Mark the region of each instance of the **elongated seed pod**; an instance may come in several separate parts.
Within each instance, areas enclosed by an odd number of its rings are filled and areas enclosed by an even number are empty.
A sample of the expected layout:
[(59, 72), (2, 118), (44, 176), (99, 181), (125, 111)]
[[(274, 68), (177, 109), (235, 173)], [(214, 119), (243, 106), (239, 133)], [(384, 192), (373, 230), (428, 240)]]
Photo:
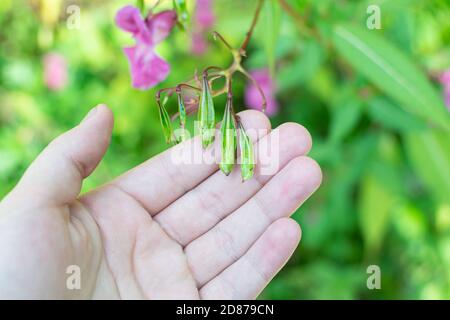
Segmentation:
[(236, 125), (233, 113), (232, 101), (232, 97), (228, 96), (223, 119), (221, 125), (221, 161), (219, 166), (222, 171), (225, 175), (229, 175), (233, 168), (235, 162), (236, 154), (237, 143), (236, 134)]
[(158, 107), (160, 119), (161, 126), (162, 126), (166, 141), (168, 144), (172, 142), (173, 130), (172, 131), (171, 121), (168, 113), (164, 106), (158, 101)]
[(241, 156), (241, 172), (242, 180), (245, 181), (253, 177), (255, 165), (253, 147), (253, 143), (249, 137), (246, 133), (242, 123), (238, 120), (239, 134), (239, 140)]
[(186, 109), (183, 100), (181, 92), (177, 91), (178, 99), (178, 106), (179, 116), (180, 126), (181, 130), (179, 130), (180, 134), (177, 138), (177, 142), (182, 142), (186, 140), (185, 130), (186, 118)]
[(206, 76), (204, 74), (202, 84), (202, 94), (198, 113), (200, 125), (200, 132), (202, 140), (202, 144), (203, 148), (208, 147), (214, 140), (215, 113), (213, 99), (208, 81)]
[(189, 19), (189, 12), (187, 8), (186, 0), (173, 0), (173, 6), (175, 9), (177, 13), (178, 18), (178, 22), (180, 26), (184, 30), (185, 30), (187, 26), (186, 26)]

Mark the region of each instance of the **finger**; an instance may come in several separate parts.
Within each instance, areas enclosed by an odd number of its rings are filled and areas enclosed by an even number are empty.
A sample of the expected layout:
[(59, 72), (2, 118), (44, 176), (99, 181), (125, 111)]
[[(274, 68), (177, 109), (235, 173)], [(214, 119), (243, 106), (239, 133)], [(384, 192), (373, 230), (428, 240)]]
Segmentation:
[[(117, 179), (113, 184), (137, 199), (152, 216), (157, 213), (218, 170), (218, 166), (215, 160), (215, 152), (216, 148), (220, 150), (217, 136), (214, 147), (206, 150), (202, 150), (200, 137), (197, 136), (192, 139), (176, 146), (138, 166)], [(270, 121), (263, 113), (252, 110), (239, 113), (245, 127), (251, 130), (255, 134), (250, 138), (257, 140), (269, 132), (270, 128)], [(194, 160), (192, 157), (198, 157)]]
[[(186, 245), (210, 229), (226, 216), (235, 210), (253, 196), (260, 189), (293, 158), (307, 153), (311, 147), (311, 137), (305, 128), (300, 125), (292, 123), (287, 123), (282, 125), (256, 143), (255, 151), (257, 162), (254, 177), (243, 184), (238, 167), (228, 176), (219, 171), (214, 174), (194, 189), (186, 194), (159, 213), (155, 218), (169, 234), (173, 238), (183, 245)], [(272, 163), (264, 162), (269, 159)]]
[(321, 172), (319, 167), (312, 159), (305, 157), (299, 157), (290, 161), (288, 165), (274, 177), (253, 197), (249, 201), (223, 220), (212, 229), (188, 245), (185, 249), (188, 262), (198, 286), (202, 286), (242, 256), (261, 235), (272, 222), (283, 217), (289, 216), (319, 187), (321, 180)]
[(101, 160), (109, 145), (113, 124), (113, 116), (111, 110), (104, 105), (99, 105), (91, 110), (79, 125), (52, 141), (30, 166), (16, 188), (15, 192), (25, 193), (38, 203), (46, 203), (63, 204), (74, 200), (79, 194), (82, 184), (82, 180), (91, 174)]
[(281, 268), (287, 261), (299, 243), (301, 235), (301, 231), (299, 225), (293, 220), (289, 218), (282, 218), (273, 223), (263, 234), (249, 250), (247, 253), (200, 289), (200, 296), (204, 299), (222, 299), (226, 300), (231, 299), (235, 300), (240, 299), (255, 299), (258, 295)]

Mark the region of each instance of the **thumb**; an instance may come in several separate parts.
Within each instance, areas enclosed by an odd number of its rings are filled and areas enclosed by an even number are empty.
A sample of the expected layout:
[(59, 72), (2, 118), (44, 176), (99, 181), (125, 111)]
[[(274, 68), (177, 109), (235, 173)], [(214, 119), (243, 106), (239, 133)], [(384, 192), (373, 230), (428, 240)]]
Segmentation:
[(109, 145), (113, 126), (113, 116), (111, 110), (104, 105), (98, 105), (89, 112), (79, 125), (58, 137), (50, 143), (31, 165), (27, 170), (16, 188), (18, 192), (24, 191), (28, 199), (32, 198), (34, 203), (55, 204), (60, 205), (75, 200), (81, 189), (83, 179), (90, 175), (103, 157)]

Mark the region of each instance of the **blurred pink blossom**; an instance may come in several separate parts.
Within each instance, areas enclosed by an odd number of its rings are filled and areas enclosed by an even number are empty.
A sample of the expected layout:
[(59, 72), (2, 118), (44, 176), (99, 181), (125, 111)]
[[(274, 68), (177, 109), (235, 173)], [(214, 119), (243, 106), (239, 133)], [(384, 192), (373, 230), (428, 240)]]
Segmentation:
[(444, 94), (444, 100), (447, 107), (450, 111), (450, 69), (441, 74), (440, 81), (443, 86)]
[(206, 52), (208, 44), (203, 34), (199, 32), (195, 32), (192, 34), (191, 45), (191, 50), (193, 54), (198, 55), (202, 55)]
[(119, 28), (132, 34), (136, 41), (136, 46), (123, 49), (130, 63), (130, 68), (132, 79), (133, 87), (143, 90), (148, 89), (156, 85), (165, 79), (170, 71), (170, 67), (168, 63), (157, 55), (154, 50), (156, 45), (167, 37), (176, 23), (177, 17), (175, 11), (171, 10), (163, 11), (156, 14), (149, 13), (147, 17), (143, 19), (138, 9), (132, 6), (126, 6), (117, 12), (116, 19), (116, 23)]
[(440, 77), (440, 80), (443, 85), (447, 87), (450, 87), (450, 69), (444, 72), (443, 73)]
[(194, 15), (194, 22), (192, 35), (191, 42), (191, 49), (192, 53), (196, 55), (200, 55), (204, 54), (207, 49), (207, 42), (205, 34), (215, 23), (215, 17), (212, 6), (212, 0), (197, 0)]
[(197, 0), (197, 2), (195, 12), (195, 19), (199, 27), (204, 30), (210, 28), (214, 25), (215, 21), (215, 16), (212, 7), (212, 0)]
[(44, 75), (44, 83), (49, 89), (57, 91), (62, 89), (66, 86), (68, 81), (68, 77), (67, 64), (64, 56), (58, 53), (53, 52), (47, 54), (43, 57)]
[[(264, 68), (265, 69), (260, 69), (251, 71), (250, 73), (254, 78), (261, 88), (265, 96), (267, 103), (267, 107), (266, 112), (269, 116), (278, 113), (278, 103), (275, 97), (275, 92), (276, 88), (273, 80), (268, 69)], [(250, 81), (245, 92), (245, 101), (247, 105), (251, 108), (256, 109), (261, 109), (263, 103), (263, 99), (257, 87)]]

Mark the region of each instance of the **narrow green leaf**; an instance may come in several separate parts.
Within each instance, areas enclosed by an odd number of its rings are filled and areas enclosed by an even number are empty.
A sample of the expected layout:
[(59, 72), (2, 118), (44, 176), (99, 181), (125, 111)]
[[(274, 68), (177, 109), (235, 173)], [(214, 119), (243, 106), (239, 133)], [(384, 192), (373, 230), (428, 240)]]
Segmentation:
[(239, 130), (239, 140), (241, 156), (241, 172), (242, 180), (245, 181), (253, 177), (255, 165), (253, 146), (252, 141), (246, 133), (244, 128), (241, 122), (239, 120), (238, 124)]
[(264, 30), (264, 41), (270, 73), (273, 75), (275, 70), (275, 56), (280, 27), (280, 20), (281, 12), (280, 7), (277, 0), (267, 0), (265, 4), (264, 13), (265, 13)]
[(333, 111), (333, 116), (331, 124), (330, 133), (330, 140), (333, 142), (340, 142), (346, 135), (350, 133), (353, 128), (357, 125), (362, 113), (362, 108), (361, 103), (357, 100), (349, 100), (347, 103), (338, 108)]
[(409, 131), (425, 129), (426, 123), (420, 119), (406, 112), (385, 98), (380, 97), (376, 97), (368, 101), (368, 106), (367, 111), (372, 120), (384, 126), (384, 127), (400, 131)]
[(203, 148), (208, 147), (214, 140), (215, 114), (214, 104), (213, 99), (207, 78), (208, 77), (203, 77), (202, 86), (202, 93), (198, 115), (200, 124), (200, 132), (202, 140), (202, 144)]
[(221, 157), (220, 168), (227, 176), (232, 170), (235, 162), (236, 154), (237, 143), (236, 138), (236, 126), (234, 116), (233, 117), (232, 98), (228, 97), (223, 119), (221, 125), (221, 151), (222, 149)]
[(280, 89), (284, 91), (291, 90), (294, 88), (309, 82), (316, 74), (323, 63), (325, 54), (324, 53), (324, 49), (314, 40), (304, 42), (302, 51), (297, 55), (293, 61), (277, 70), (277, 83)]
[(162, 125), (164, 136), (165, 134), (166, 143), (170, 143), (172, 142), (173, 132), (171, 124), (170, 116), (169, 115), (163, 104), (158, 103), (158, 107), (160, 119), (161, 127)]
[(402, 196), (404, 187), (404, 182), (401, 175), (401, 160), (399, 156), (401, 151), (394, 135), (382, 134), (379, 138), (376, 152), (369, 162), (365, 163), (368, 168), (367, 173), (362, 177), (360, 185), (358, 203), (359, 221), (367, 256), (370, 256), (379, 252), (387, 229), (391, 221), (392, 215)]
[(423, 118), (445, 129), (450, 131), (450, 116), (443, 103), (442, 99), (424, 75), (410, 58), (389, 42), (377, 34), (377, 31), (370, 31), (355, 26), (345, 25), (339, 25), (334, 28), (333, 41), (340, 54), (355, 68), (397, 102), (406, 111)]
[(186, 0), (173, 0), (173, 7), (177, 13), (179, 25), (185, 30), (187, 26), (187, 24), (189, 20), (189, 13), (187, 9), (187, 7)]
[(396, 207), (392, 216), (393, 220), (393, 225), (400, 237), (404, 239), (409, 242), (412, 242), (423, 239), (424, 237), (429, 236), (429, 221), (427, 221), (427, 214), (420, 209), (417, 205), (412, 202), (406, 202)]
[(410, 160), (417, 174), (434, 197), (438, 201), (450, 204), (450, 141), (448, 133), (429, 129), (418, 132), (405, 133), (404, 136), (406, 150)]
[(393, 209), (395, 198), (373, 174), (368, 174), (362, 181), (359, 202), (359, 220), (364, 243), (368, 254), (376, 253), (380, 248), (389, 220), (390, 215)]

